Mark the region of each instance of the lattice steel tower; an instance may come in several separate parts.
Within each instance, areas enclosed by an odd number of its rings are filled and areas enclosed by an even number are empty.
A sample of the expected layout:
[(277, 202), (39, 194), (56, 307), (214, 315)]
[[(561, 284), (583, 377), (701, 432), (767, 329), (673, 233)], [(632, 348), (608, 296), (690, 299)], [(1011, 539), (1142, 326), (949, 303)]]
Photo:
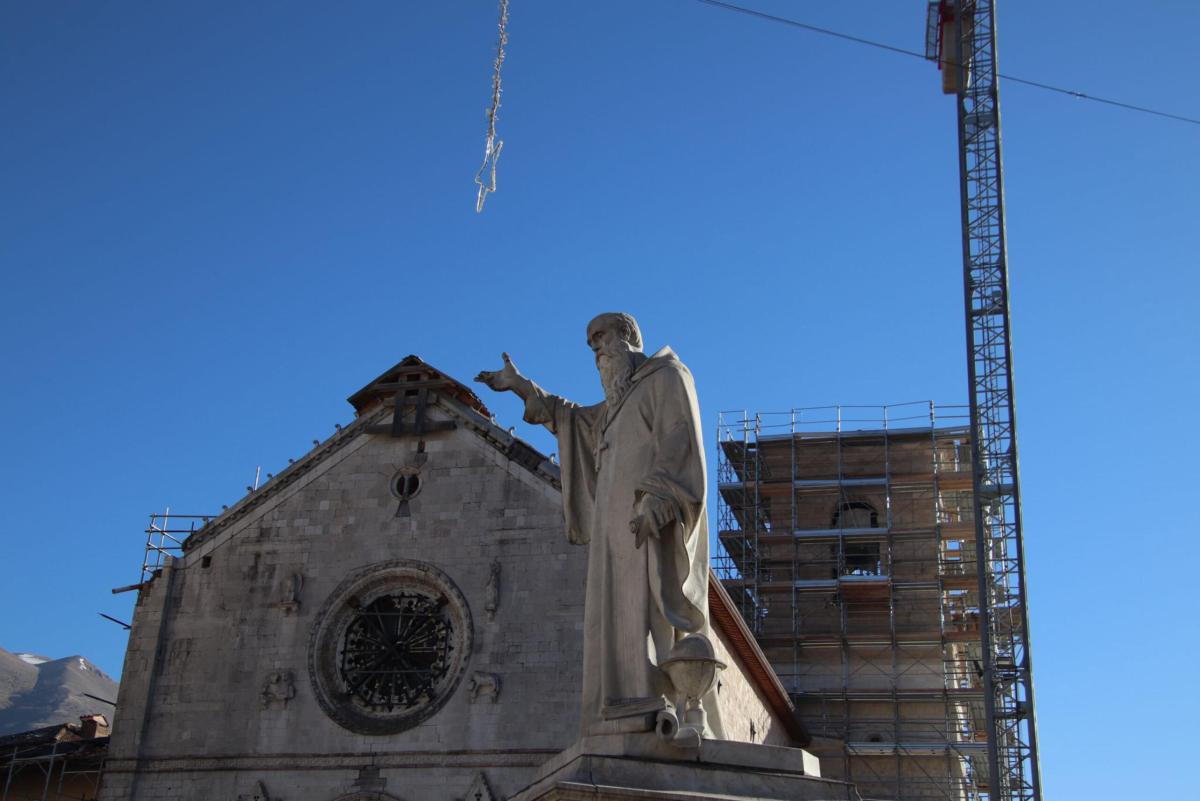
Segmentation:
[(1025, 582), (1012, 359), (997, 70), (994, 0), (942, 0), (930, 4), (926, 53), (943, 69), (943, 91), (957, 95), (965, 302), (973, 455), (973, 477), (983, 662), (981, 666), (988, 731), (989, 798), (998, 801), (1040, 801), (1041, 794)]

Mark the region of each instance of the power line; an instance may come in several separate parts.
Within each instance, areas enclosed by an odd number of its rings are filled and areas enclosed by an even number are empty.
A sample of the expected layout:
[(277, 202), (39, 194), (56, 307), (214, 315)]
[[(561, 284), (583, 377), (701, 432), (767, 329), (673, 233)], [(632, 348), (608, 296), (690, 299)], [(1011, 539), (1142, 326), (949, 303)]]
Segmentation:
[[(813, 25), (796, 20), (775, 15), (717, 0), (695, 0), (703, 4), (804, 30), (903, 55), (927, 60), (924, 53), (887, 44)], [(1133, 111), (1167, 118), (1200, 126), (1200, 119), (1192, 118), (1161, 111), (1155, 109), (1091, 95), (1078, 91), (1001, 73), (996, 73), (999, 78), (1041, 89), (1066, 95), (1079, 99), (1092, 101)], [(958, 66), (947, 61), (948, 66)]]

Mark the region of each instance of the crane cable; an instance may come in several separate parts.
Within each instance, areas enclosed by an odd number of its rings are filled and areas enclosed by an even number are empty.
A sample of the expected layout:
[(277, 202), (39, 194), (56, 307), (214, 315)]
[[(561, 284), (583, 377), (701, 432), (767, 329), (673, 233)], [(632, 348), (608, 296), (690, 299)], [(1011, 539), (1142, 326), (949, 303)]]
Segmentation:
[[(481, 213), (488, 194), (496, 191), (496, 169), (503, 145), (503, 141), (496, 138), (496, 123), (501, 97), (501, 69), (505, 56), (504, 47), (507, 42), (508, 0), (500, 0), (499, 13), (497, 54), (494, 63), (491, 106), (487, 113), (487, 135), (483, 162), (475, 178), (475, 182), (479, 187), (476, 204), (476, 212)], [(485, 183), (484, 173), (488, 172), (488, 178)]]
[[(872, 47), (925, 60), (927, 56), (922, 53), (820, 27), (789, 18), (774, 15), (719, 0), (695, 0), (701, 3), (714, 7), (743, 14)], [(1200, 119), (1193, 118), (1087, 94), (1082, 92), (997, 72), (997, 77), (1009, 81), (1070, 96), (1079, 99), (1092, 101), (1142, 113), (1163, 117), (1191, 124), (1200, 125)], [(943, 62), (951, 66), (960, 66), (949, 62)]]

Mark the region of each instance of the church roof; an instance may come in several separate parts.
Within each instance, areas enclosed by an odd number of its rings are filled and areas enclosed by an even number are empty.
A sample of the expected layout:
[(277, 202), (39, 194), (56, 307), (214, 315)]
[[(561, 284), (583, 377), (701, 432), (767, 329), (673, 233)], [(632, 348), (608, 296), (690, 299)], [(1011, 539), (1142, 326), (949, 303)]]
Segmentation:
[(355, 409), (356, 417), (368, 412), (388, 398), (394, 397), (399, 390), (414, 390), (422, 387), (433, 388), (450, 395), (469, 408), (490, 419), (492, 414), (477, 395), (468, 387), (433, 367), (415, 355), (409, 355), (351, 396), (347, 400)]
[(0, 763), (7, 757), (28, 758), (53, 751), (61, 755), (89, 747), (106, 745), (108, 739), (109, 723), (104, 715), (86, 715), (80, 717), (80, 723), (62, 723), (10, 734), (0, 737)]

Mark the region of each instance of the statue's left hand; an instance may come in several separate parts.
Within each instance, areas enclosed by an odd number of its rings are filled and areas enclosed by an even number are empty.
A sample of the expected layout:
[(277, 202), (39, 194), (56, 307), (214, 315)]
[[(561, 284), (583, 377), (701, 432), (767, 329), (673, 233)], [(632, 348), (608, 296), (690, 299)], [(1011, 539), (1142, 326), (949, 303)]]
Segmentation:
[(502, 353), (503, 366), (501, 370), (495, 371), (482, 371), (475, 376), (475, 381), (483, 383), (495, 391), (504, 391), (509, 390), (516, 391), (520, 389), (523, 377), (507, 352)]
[(640, 549), (649, 536), (657, 537), (660, 530), (675, 520), (675, 514), (670, 504), (651, 494), (644, 494), (634, 505), (635, 516), (629, 522), (630, 530), (635, 536), (635, 546)]

